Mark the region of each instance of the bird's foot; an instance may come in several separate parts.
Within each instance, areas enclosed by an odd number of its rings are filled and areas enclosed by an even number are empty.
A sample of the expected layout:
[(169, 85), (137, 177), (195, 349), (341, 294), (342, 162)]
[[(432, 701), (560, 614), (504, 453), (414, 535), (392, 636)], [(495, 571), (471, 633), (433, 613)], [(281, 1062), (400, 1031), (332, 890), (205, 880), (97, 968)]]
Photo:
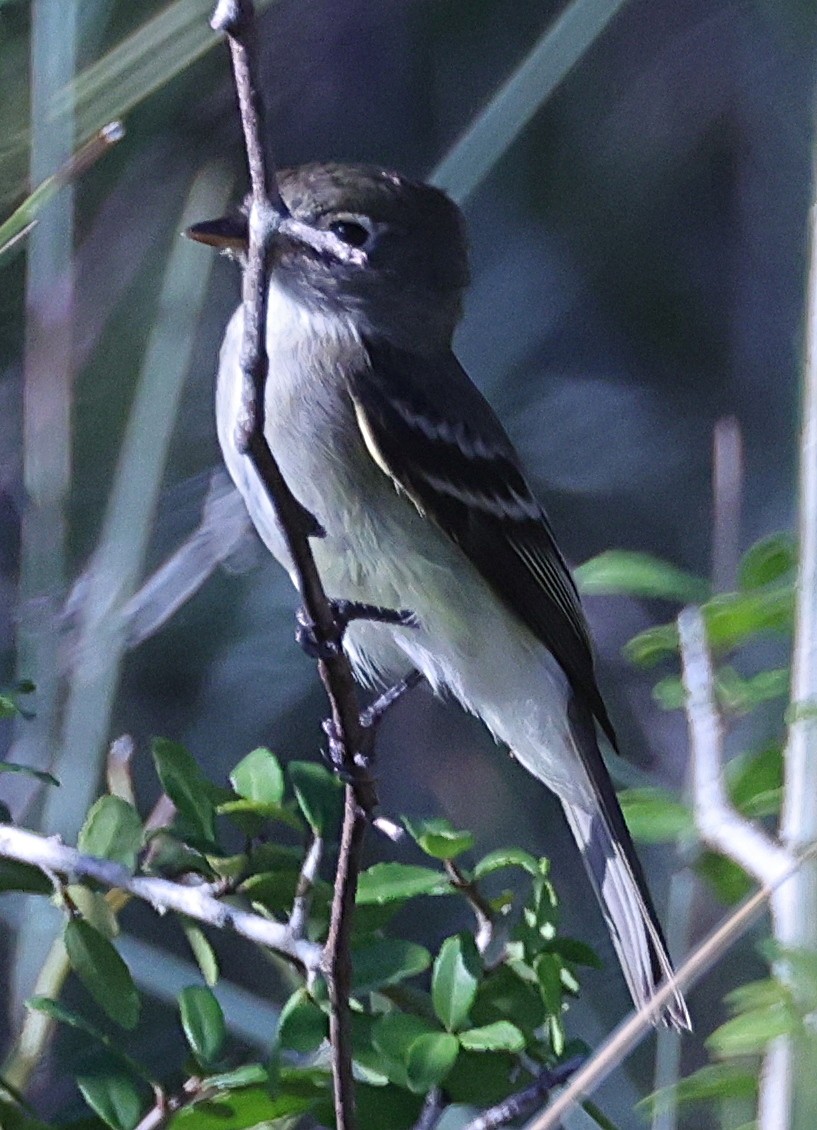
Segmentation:
[[(403, 695), (422, 681), (424, 676), (415, 669), (376, 698), (368, 707), (361, 711), (359, 721), (368, 738), (373, 737), (373, 733), (387, 712)], [(327, 737), (327, 751), (326, 758), (333, 770), (344, 783), (352, 783), (353, 775), (350, 770), (346, 745), (333, 718), (324, 719), (322, 727)], [(353, 763), (360, 769), (369, 769), (372, 760), (371, 752), (356, 751), (352, 756)], [(371, 750), (373, 743), (369, 740), (363, 743)]]
[(344, 634), (350, 623), (356, 620), (366, 620), (408, 627), (416, 627), (418, 622), (414, 613), (408, 610), (395, 610), (361, 602), (341, 599), (330, 601), (332, 616), (332, 627), (328, 638), (318, 631), (317, 627), (303, 607), (296, 612), (297, 625), (296, 632), (296, 640), (310, 658), (326, 660), (336, 657), (341, 651)]

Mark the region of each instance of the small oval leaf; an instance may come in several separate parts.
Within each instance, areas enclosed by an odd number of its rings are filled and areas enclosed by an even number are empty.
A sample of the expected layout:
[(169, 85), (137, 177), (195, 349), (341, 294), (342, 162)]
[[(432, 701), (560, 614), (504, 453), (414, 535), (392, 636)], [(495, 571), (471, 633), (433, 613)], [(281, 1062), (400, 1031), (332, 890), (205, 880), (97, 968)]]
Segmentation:
[(281, 1010), (277, 1032), (277, 1041), (280, 1047), (303, 1054), (316, 1050), (328, 1036), (328, 1017), (309, 996), (304, 988), (299, 988), (289, 998)]
[(98, 798), (88, 813), (78, 838), (78, 849), (85, 854), (114, 861), (133, 871), (142, 845), (143, 832), (142, 823), (134, 807), (119, 797), (108, 795)]
[(424, 1094), (442, 1082), (454, 1066), (459, 1052), (459, 1043), (456, 1037), (450, 1034), (449, 1033), (429, 1033), (418, 1036), (409, 1049), (406, 1065), (407, 1075), (411, 1089)]
[(452, 859), (473, 847), (474, 837), (470, 831), (456, 831), (446, 818), (428, 818), (414, 821), (403, 816), (403, 822), (410, 834), (425, 853), (435, 858), (443, 860)]
[(107, 1071), (103, 1074), (81, 1075), (76, 1078), (77, 1085), (87, 1104), (111, 1130), (134, 1130), (141, 1118), (143, 1103), (138, 1089), (132, 1079), (123, 1072)]
[(484, 1026), (459, 1032), (459, 1039), (462, 1046), (468, 1050), (477, 1051), (498, 1051), (519, 1052), (523, 1050), (526, 1044), (525, 1036), (515, 1025), (507, 1021), (501, 1020)]
[(277, 758), (269, 749), (260, 747), (247, 754), (235, 767), (230, 775), (230, 781), (236, 793), (247, 800), (263, 804), (280, 805), (284, 791), (284, 779), (282, 770)]
[(297, 800), (305, 818), (315, 834), (330, 839), (340, 822), (343, 803), (343, 790), (340, 781), (316, 762), (290, 762), (287, 767), (287, 772), (293, 786)]
[(482, 963), (473, 938), (470, 934), (462, 933), (445, 940), (434, 963), (431, 992), (433, 1006), (436, 1014), (448, 1031), (456, 1031), (467, 1023), (482, 975)]
[(358, 884), (357, 900), (358, 905), (379, 904), (424, 895), (435, 895), (451, 893), (451, 884), (442, 872), (419, 866), (407, 865), (394, 862), (378, 863), (361, 873)]
[(67, 923), (64, 933), (64, 941), (68, 957), (73, 969), (95, 1001), (114, 1022), (127, 1029), (133, 1029), (138, 1021), (140, 1009), (140, 997), (127, 966), (111, 942), (86, 921), (81, 919), (73, 919)]
[(574, 572), (580, 591), (590, 594), (623, 594), (641, 598), (671, 600), (679, 603), (698, 602), (705, 600), (709, 592), (709, 585), (702, 579), (679, 569), (669, 563), (645, 553), (611, 549), (602, 553), (578, 567)]
[(226, 1027), (223, 1012), (219, 1003), (212, 991), (205, 986), (188, 986), (179, 993), (180, 1016), (185, 1036), (192, 1051), (199, 1063), (206, 1067), (214, 1066), (219, 1060), (226, 1037)]

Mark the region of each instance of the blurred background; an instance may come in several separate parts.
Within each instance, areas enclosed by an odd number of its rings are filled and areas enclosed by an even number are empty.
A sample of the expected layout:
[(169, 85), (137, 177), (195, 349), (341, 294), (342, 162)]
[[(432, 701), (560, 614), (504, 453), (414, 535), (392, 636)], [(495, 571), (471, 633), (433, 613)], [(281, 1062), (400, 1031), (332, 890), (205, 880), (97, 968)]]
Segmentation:
[[(462, 202), (469, 225), (473, 278), (456, 344), (460, 360), (494, 405), (522, 454), (568, 558), (576, 565), (611, 546), (649, 551), (705, 577), (712, 572), (712, 442), (717, 420), (735, 417), (745, 452), (739, 546), (793, 523), (798, 378), (813, 137), (814, 7), (802, 0), (633, 0), (623, 4), (513, 0), (279, 0), (262, 4), (262, 51), (271, 144), (279, 165), (328, 158), (375, 162), (442, 183)], [(127, 136), (43, 210), (38, 228), (0, 260), (0, 682), (32, 679), (31, 719), (0, 721), (0, 756), (55, 770), (62, 789), (40, 794), (28, 779), (3, 776), (0, 795), (15, 817), (71, 839), (100, 786), (106, 746), (120, 733), (133, 735), (139, 801), (147, 812), (158, 791), (147, 748), (153, 734), (184, 741), (215, 781), (254, 745), (269, 744), (283, 759), (318, 757), (325, 702), (312, 665), (293, 643), (293, 593), (246, 525), (219, 472), (212, 401), (218, 346), (240, 286), (236, 268), (178, 237), (186, 224), (220, 213), (247, 185), (227, 50), (209, 33), (207, 0), (5, 0), (0, 3), (0, 206), (3, 216), (109, 118), (123, 117)], [(390, 714), (380, 741), (381, 796), (386, 812), (445, 815), (476, 832), (480, 850), (511, 842), (550, 856), (568, 928), (612, 960), (602, 923), (555, 804), (472, 720), (419, 690)], [(637, 631), (672, 614), (666, 605), (591, 596), (585, 604), (598, 646), (602, 686), (633, 769), (621, 779), (683, 787), (687, 742), (682, 715), (661, 711), (651, 698), (652, 677), (626, 664), (620, 648)], [(150, 1040), (155, 1056), (169, 1055), (179, 1038), (161, 1001), (194, 976), (182, 935), (133, 906), (121, 948), (157, 1002)], [(9, 896), (0, 908), (4, 1039), (15, 1032), (54, 928), (42, 905)], [(686, 1045), (684, 1069), (702, 1062), (701, 1040), (722, 1018), (722, 993), (761, 969), (749, 939), (691, 995), (697, 1037)], [(246, 998), (268, 974), (258, 957), (218, 941), (233, 994), (226, 1008), (242, 1038), (263, 1042), (268, 1013)], [(629, 1006), (611, 967), (588, 976), (569, 1028), (592, 1045)], [(653, 1087), (652, 1052), (646, 1048), (601, 1095), (602, 1107), (627, 1127), (635, 1099)], [(465, 156), (457, 144), (506, 81), (533, 59), (514, 124), (498, 118)], [(709, 888), (695, 886), (668, 929), (686, 947), (724, 912)], [(51, 1061), (40, 1069), (35, 1096), (46, 1114), (69, 1111), (75, 1099)], [(664, 915), (675, 861), (667, 850), (643, 849), (657, 903)], [(760, 713), (732, 737), (736, 751), (779, 737), (778, 715)], [(402, 927), (431, 942), (452, 929), (443, 900), (430, 901), (428, 920)], [(370, 838), (369, 855), (413, 859), (412, 851)], [(561, 18), (566, 40), (547, 39)], [(569, 71), (549, 94), (548, 77)]]

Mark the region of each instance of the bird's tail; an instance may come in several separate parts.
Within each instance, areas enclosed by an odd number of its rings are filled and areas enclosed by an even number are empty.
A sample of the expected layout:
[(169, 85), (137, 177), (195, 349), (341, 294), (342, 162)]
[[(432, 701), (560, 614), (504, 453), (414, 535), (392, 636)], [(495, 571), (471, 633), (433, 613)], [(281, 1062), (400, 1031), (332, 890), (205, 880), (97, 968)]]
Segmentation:
[[(664, 937), (636, 851), (599, 748), (595, 723), (588, 710), (573, 695), (568, 704), (569, 730), (579, 762), (587, 775), (586, 802), (561, 799), (568, 823), (580, 849), (592, 885), (599, 901), (626, 981), (635, 1005), (640, 1008), (649, 1002), (660, 982), (673, 980), (674, 972)], [(679, 1030), (692, 1027), (681, 990), (676, 989), (660, 1018), (665, 1024)]]
[[(636, 1007), (647, 1005), (659, 983), (674, 976), (662, 931), (628, 833), (623, 843), (620, 831), (613, 831), (601, 808), (592, 813), (563, 801), (566, 818), (579, 847), (592, 885), (600, 903), (627, 984)], [(691, 1025), (685, 1001), (680, 991), (676, 990), (662, 1017), (664, 1023), (676, 1029), (689, 1029)]]

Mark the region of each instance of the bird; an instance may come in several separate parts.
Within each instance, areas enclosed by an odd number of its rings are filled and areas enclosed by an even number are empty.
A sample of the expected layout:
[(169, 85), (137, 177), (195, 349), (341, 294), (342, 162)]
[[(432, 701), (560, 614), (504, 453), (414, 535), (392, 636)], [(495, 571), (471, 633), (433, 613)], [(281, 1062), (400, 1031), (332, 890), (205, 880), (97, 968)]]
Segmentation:
[[(645, 1007), (661, 981), (675, 978), (665, 938), (601, 751), (605, 743), (618, 753), (618, 740), (597, 682), (593, 649), (576, 585), (518, 455), (497, 416), (457, 359), (451, 344), (470, 277), (464, 215), (440, 189), (378, 166), (314, 162), (278, 172), (279, 192), (295, 224), (282, 225), (271, 240), (265, 341), (269, 362), (264, 394), (266, 439), (292, 492), (321, 528), (311, 546), (326, 592), (333, 599), (411, 612), (411, 622), (356, 619), (346, 629), (342, 643), (358, 678), (366, 684), (390, 683), (418, 671), (435, 691), (454, 698), (559, 799), (599, 902), (633, 1002)], [(240, 305), (228, 323), (220, 353), (216, 390), (216, 426), (224, 461), (263, 542), (298, 583), (279, 524), (262, 482), (237, 440), (242, 410), (241, 348), (244, 316)], [(245, 261), (249, 229), (246, 209), (237, 215), (194, 225), (187, 234)], [(660, 1019), (675, 1030), (691, 1027), (686, 1002), (676, 987)]]

